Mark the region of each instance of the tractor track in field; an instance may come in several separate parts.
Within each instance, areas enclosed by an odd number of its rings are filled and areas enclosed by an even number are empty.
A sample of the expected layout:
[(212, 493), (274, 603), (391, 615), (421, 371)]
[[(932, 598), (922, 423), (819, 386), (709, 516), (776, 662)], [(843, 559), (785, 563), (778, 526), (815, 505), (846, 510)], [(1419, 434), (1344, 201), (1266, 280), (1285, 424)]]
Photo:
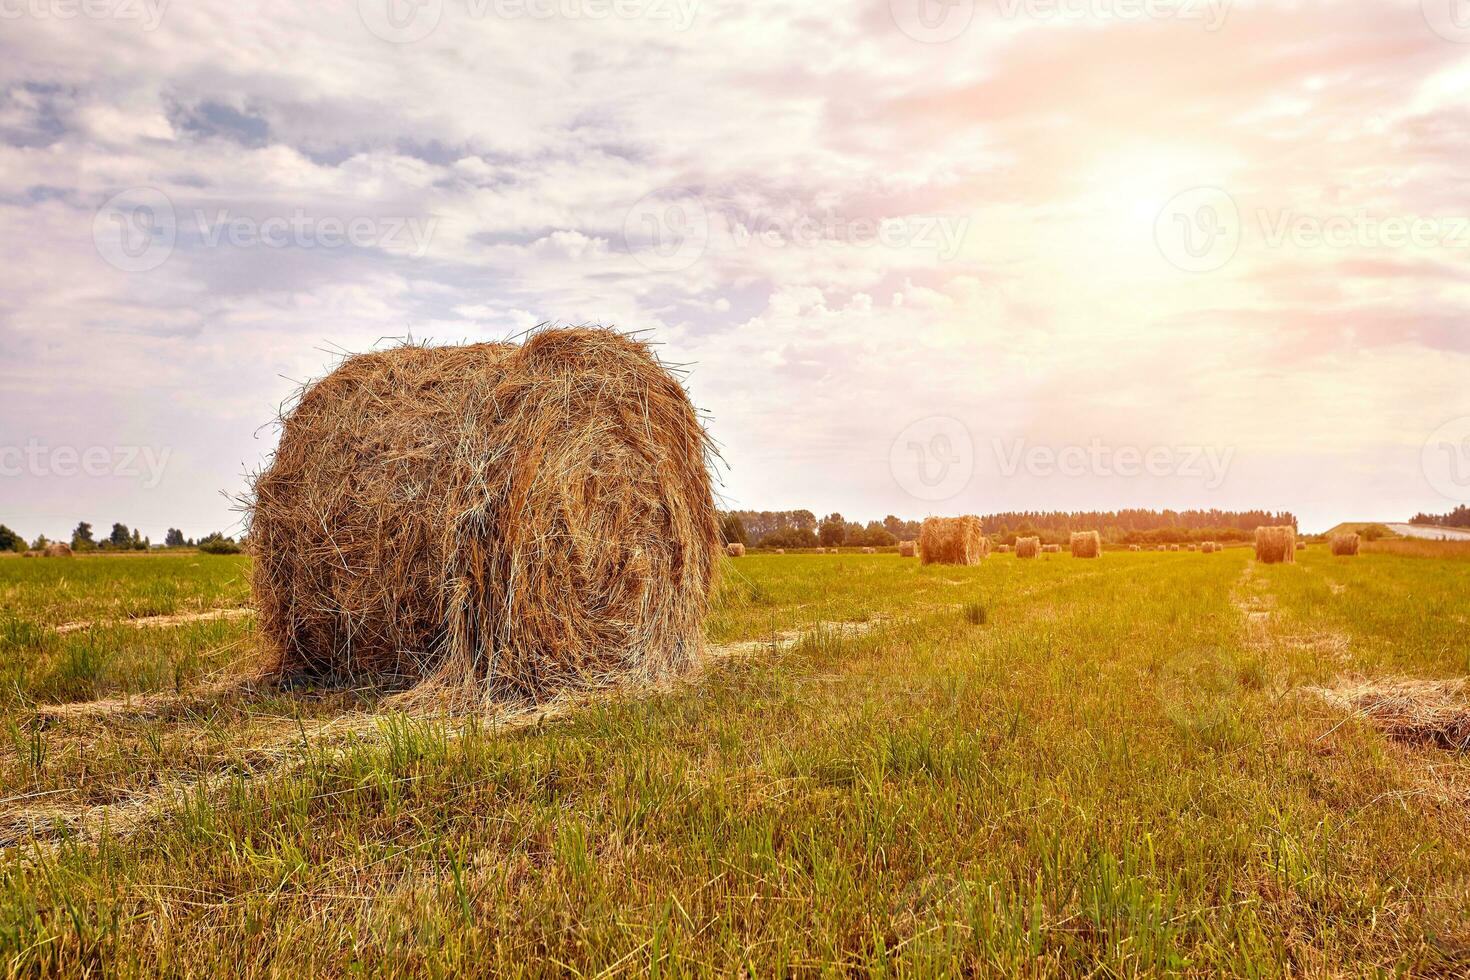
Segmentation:
[[(465, 714), (411, 707), (405, 710), (389, 697), (381, 711), (362, 711), (311, 720), (274, 715), (256, 718), (238, 752), (222, 757), (206, 771), (159, 772), (148, 789), (113, 802), (92, 805), (64, 802), (78, 791), (70, 787), (0, 798), (0, 854), (8, 848), (55, 845), (63, 841), (87, 843), (103, 838), (130, 838), (190, 801), (215, 798), (231, 781), (268, 779), (290, 773), (311, 759), (384, 737), (384, 721), (395, 716), (426, 722), (451, 722), (467, 718)], [(765, 638), (709, 646), (701, 666), (685, 678), (648, 686), (615, 685), (593, 691), (569, 694), (538, 705), (509, 707), (484, 719), (486, 729), (500, 735), (535, 729), (605, 699), (655, 693), (699, 682), (709, 670), (723, 664), (790, 650), (809, 638), (828, 636), (844, 638), (863, 636), (888, 620), (877, 617), (861, 622), (822, 622), (803, 629), (777, 632)], [(38, 724), (150, 719), (182, 709), (199, 709), (233, 695), (254, 696), (257, 681), (248, 678), (213, 683), (189, 692), (38, 707)], [(449, 728), (446, 737), (457, 738), (463, 729)]]
[(200, 612), (163, 615), (110, 620), (76, 621), (58, 625), (53, 628), (56, 633), (63, 635), (99, 627), (127, 626), (138, 629), (163, 628), (197, 622), (235, 619), (253, 615), (254, 609), (250, 607), (234, 607), (208, 610)]

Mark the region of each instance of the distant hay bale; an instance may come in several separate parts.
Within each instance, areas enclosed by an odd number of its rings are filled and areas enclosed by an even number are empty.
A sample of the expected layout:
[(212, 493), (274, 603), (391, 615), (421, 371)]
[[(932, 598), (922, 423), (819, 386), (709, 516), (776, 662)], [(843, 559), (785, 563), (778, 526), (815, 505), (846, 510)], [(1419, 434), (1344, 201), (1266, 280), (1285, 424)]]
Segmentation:
[(36, 558), (43, 557), (43, 552), (39, 550), (26, 550), (22, 555), (23, 558)]
[(776, 554), (783, 555), (786, 553), (786, 549), (782, 548), (776, 548), (774, 552)]
[(71, 547), (67, 544), (63, 542), (50, 542), (44, 546), (41, 553), (43, 557), (50, 558), (68, 558), (73, 557), (73, 552)]
[(1331, 554), (1335, 556), (1358, 556), (1360, 547), (1360, 534), (1352, 532), (1333, 534), (1329, 541)]
[(870, 547), (864, 547), (861, 549), (861, 553), (866, 554), (877, 554), (877, 548), (868, 546)]
[(1168, 545), (1164, 544), (1161, 544), (1157, 546), (1156, 550), (1160, 552), (1168, 551)]
[(1072, 532), (1070, 536), (1069, 550), (1074, 558), (1100, 558), (1102, 554), (1102, 546), (1100, 534), (1097, 530), (1081, 532)]
[(277, 674), (368, 676), (416, 688), (413, 697), (464, 706), (489, 700), (540, 700), (562, 689), (678, 675), (698, 664), (720, 540), (708, 467), (714, 450), (684, 389), (645, 343), (609, 330), (583, 328), (534, 332), (524, 343), (431, 347), (411, 344), (350, 358), (306, 389), (282, 419), (280, 443), (269, 466), (255, 479), (249, 531), (259, 631)]
[(1207, 541), (1200, 544), (1200, 550), (1202, 553), (1209, 554), (1214, 552), (1216, 548), (1215, 543)]
[(1061, 552), (1061, 544), (1048, 544), (1043, 547), (1043, 553), (1050, 554)]
[(900, 541), (899, 548), (899, 553), (901, 557), (908, 558), (913, 558), (918, 556), (918, 546), (917, 541)]
[(1190, 543), (1186, 545), (1186, 550), (1193, 552), (1197, 550), (1197, 545), (1194, 543)]
[(1291, 563), (1295, 561), (1296, 541), (1296, 530), (1291, 526), (1257, 527), (1255, 534), (1255, 556), (1258, 561), (1267, 564), (1286, 562)]
[(1015, 554), (1018, 559), (1034, 559), (1040, 554), (1041, 548), (1040, 537), (1017, 537), (1015, 548)]
[(988, 542), (984, 536), (981, 521), (973, 515), (951, 518), (930, 517), (925, 519), (921, 527), (919, 545), (922, 564), (977, 565), (984, 558), (988, 550)]
[(746, 545), (736, 542), (727, 543), (726, 552), (728, 556), (733, 558), (744, 557), (746, 553)]
[(1172, 552), (1177, 552), (1181, 551), (1181, 546), (1178, 544), (1171, 544), (1168, 549)]
[(1002, 544), (998, 546), (998, 551), (1001, 553), (1010, 553), (1012, 549), (1010, 545), (1006, 544)]

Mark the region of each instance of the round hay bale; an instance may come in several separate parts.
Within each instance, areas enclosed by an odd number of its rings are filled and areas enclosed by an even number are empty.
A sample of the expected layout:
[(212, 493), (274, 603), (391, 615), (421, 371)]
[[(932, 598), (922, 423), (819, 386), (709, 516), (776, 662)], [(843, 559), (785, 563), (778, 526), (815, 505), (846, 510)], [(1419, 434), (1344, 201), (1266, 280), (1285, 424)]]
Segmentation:
[(1060, 544), (1048, 544), (1042, 547), (1043, 553), (1050, 554), (1060, 553), (1062, 549)]
[(69, 545), (63, 542), (49, 542), (41, 552), (43, 557), (52, 558), (68, 558), (73, 557), (73, 550)]
[(782, 548), (776, 548), (774, 554), (784, 555), (786, 553), (786, 549)]
[(1346, 532), (1332, 535), (1329, 540), (1330, 553), (1335, 556), (1358, 556), (1360, 548), (1360, 534), (1353, 532)]
[(1168, 549), (1172, 552), (1177, 552), (1181, 551), (1181, 546), (1178, 544), (1171, 544)]
[(1041, 542), (1039, 537), (1017, 537), (1015, 548), (1015, 554), (1018, 559), (1034, 559), (1041, 553)]
[(922, 564), (977, 565), (988, 553), (988, 541), (984, 536), (981, 522), (978, 517), (969, 515), (955, 518), (928, 517), (922, 523), (919, 544)]
[(878, 550), (874, 547), (863, 547), (861, 550), (863, 554), (876, 554)]
[(1102, 557), (1102, 547), (1100, 534), (1097, 530), (1071, 533), (1069, 541), (1069, 550), (1074, 558), (1096, 559)]
[(535, 332), (523, 345), (407, 346), (348, 358), (325, 378), (305, 388), (283, 419), (280, 444), (269, 467), (255, 479), (249, 529), (259, 632), (274, 656), (274, 672), (375, 677), (419, 686), (415, 696), (440, 700), (538, 699), (566, 687), (596, 685), (620, 678), (649, 680), (691, 669), (703, 652), (703, 626), (720, 543), (708, 466), (713, 449), (681, 384), (642, 342), (602, 328)]
[(726, 545), (726, 552), (728, 556), (733, 558), (744, 557), (746, 553), (746, 549), (745, 545), (737, 542), (732, 542)]
[(1291, 526), (1274, 526), (1270, 527), (1257, 527), (1255, 534), (1255, 555), (1257, 560), (1265, 564), (1282, 563), (1291, 563), (1295, 562), (1296, 540), (1296, 529)]
[(1012, 551), (1012, 547), (1008, 544), (1002, 544), (998, 546), (998, 551), (1001, 553), (1009, 553)]
[(1130, 552), (1141, 552), (1141, 546), (1135, 544), (1127, 546)]
[(918, 551), (918, 546), (916, 541), (902, 541), (899, 545), (899, 556), (906, 558), (912, 558), (917, 557)]

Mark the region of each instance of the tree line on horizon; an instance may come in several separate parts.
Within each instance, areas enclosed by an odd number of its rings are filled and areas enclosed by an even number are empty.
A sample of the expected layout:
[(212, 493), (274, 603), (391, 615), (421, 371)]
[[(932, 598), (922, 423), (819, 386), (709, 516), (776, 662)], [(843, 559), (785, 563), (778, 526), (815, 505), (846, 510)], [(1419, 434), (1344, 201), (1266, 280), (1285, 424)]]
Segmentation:
[(1409, 520), (1411, 524), (1459, 528), (1470, 528), (1470, 506), (1461, 504), (1447, 514), (1435, 515), (1419, 513)]
[[(1252, 511), (1131, 509), (1119, 511), (1039, 512), (1007, 512), (979, 515), (988, 535), (998, 543), (1013, 544), (1017, 537), (1040, 537), (1044, 543), (1064, 543), (1073, 531), (1098, 530), (1106, 542), (1114, 544), (1158, 544), (1252, 540), (1256, 527), (1280, 525), (1298, 526), (1298, 519), (1289, 512)], [(804, 509), (785, 511), (730, 511), (720, 514), (723, 540), (758, 547), (783, 547), (888, 546), (918, 537), (922, 520), (909, 520), (890, 514), (881, 521), (854, 522), (835, 512), (819, 519), (813, 511)]]
[[(67, 542), (74, 552), (111, 551), (148, 551), (154, 548), (149, 537), (143, 536), (139, 530), (120, 523), (114, 523), (109, 534), (101, 539), (96, 538), (92, 524), (86, 521), (80, 521)], [(163, 548), (194, 548), (212, 554), (237, 554), (243, 549), (239, 543), (219, 532), (214, 532), (196, 541), (185, 537), (182, 531), (176, 528), (168, 528)], [(53, 542), (44, 534), (39, 535), (28, 545), (25, 537), (0, 523), (0, 551), (24, 552), (28, 550), (40, 551)]]

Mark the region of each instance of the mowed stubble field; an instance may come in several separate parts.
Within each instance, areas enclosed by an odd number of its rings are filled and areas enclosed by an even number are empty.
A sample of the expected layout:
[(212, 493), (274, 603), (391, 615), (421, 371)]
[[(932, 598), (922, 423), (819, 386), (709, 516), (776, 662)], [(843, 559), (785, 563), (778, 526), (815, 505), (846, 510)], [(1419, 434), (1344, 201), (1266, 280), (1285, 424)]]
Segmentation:
[(1109, 552), (1099, 561), (993, 555), (977, 568), (926, 566), (891, 555), (754, 555), (727, 563), (708, 631), (714, 654), (700, 676), (658, 691), (623, 691), (498, 718), (409, 717), (369, 686), (262, 688), (237, 683), (254, 656), (250, 616), (132, 625), (121, 620), (237, 609), (248, 604), (246, 559), (187, 554), (0, 563), (0, 974), (474, 973), (612, 975), (654, 972), (1089, 975), (1463, 974), (1470, 969), (1470, 767), (1463, 752), (1393, 740), (1314, 690), (1345, 679), (1460, 678), (1470, 673), (1470, 562), (1378, 553), (1342, 560), (1315, 546), (1293, 566), (1258, 566), (1243, 548), (1219, 554)]

